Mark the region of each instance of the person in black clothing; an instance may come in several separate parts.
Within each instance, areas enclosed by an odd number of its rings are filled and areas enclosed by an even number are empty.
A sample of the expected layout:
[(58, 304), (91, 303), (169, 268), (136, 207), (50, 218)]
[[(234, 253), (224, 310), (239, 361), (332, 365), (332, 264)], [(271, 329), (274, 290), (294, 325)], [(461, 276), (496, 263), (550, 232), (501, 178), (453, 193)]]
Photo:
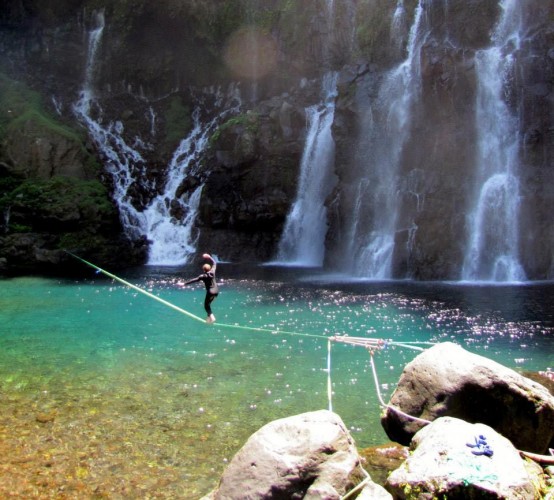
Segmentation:
[(203, 258), (210, 261), (210, 263), (205, 263), (202, 267), (204, 273), (195, 278), (185, 282), (185, 285), (201, 281), (204, 283), (206, 290), (204, 305), (207, 315), (206, 323), (214, 323), (216, 319), (213, 313), (212, 314), (211, 304), (219, 294), (219, 291), (215, 276), (217, 264), (213, 258), (208, 253), (203, 254)]

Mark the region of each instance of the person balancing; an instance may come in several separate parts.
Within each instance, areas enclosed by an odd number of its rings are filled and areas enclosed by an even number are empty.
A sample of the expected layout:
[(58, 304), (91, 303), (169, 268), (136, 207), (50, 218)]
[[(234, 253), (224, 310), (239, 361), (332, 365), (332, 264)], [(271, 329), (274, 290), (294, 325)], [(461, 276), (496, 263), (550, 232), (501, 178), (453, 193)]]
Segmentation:
[(211, 304), (219, 294), (219, 291), (215, 276), (217, 264), (210, 254), (204, 253), (202, 257), (211, 263), (204, 263), (202, 267), (203, 273), (197, 277), (184, 283), (186, 285), (201, 281), (204, 283), (206, 290), (206, 294), (204, 302), (204, 307), (207, 314), (206, 323), (214, 323), (216, 319), (213, 313), (212, 314)]

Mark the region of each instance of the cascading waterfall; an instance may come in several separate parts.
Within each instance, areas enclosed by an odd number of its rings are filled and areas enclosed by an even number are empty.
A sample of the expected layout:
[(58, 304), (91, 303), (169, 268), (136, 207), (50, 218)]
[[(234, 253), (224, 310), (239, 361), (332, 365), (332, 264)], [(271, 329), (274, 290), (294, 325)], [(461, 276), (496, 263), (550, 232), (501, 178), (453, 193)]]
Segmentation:
[[(193, 230), (197, 215), (204, 183), (199, 184), (189, 195), (178, 196), (179, 187), (186, 177), (197, 173), (198, 161), (208, 145), (209, 139), (223, 119), (230, 114), (238, 113), (241, 103), (240, 95), (236, 86), (231, 86), (226, 95), (217, 90), (217, 100), (214, 104), (216, 109), (224, 108), (216, 117), (209, 120), (203, 120), (200, 107), (197, 107), (192, 116), (194, 125), (192, 130), (186, 138), (182, 140), (173, 155), (167, 170), (166, 182), (161, 193), (155, 197), (142, 213), (143, 221), (143, 233), (150, 243), (148, 265), (181, 265), (188, 262), (190, 256), (196, 252), (196, 238)], [(178, 219), (170, 214), (175, 211), (180, 212), (185, 216)]]
[(391, 26), (391, 42), (395, 45), (397, 50), (401, 50), (403, 46), (405, 39), (404, 30), (406, 22), (406, 11), (405, 7), (404, 0), (397, 0), (397, 4), (394, 12), (392, 21)]
[(322, 87), (324, 103), (306, 108), (306, 113), (308, 120), (308, 131), (300, 168), (300, 177), (296, 199), (287, 218), (279, 245), (278, 256), (279, 261), (295, 265), (314, 266), (321, 266), (324, 258), (324, 245), (327, 226), (327, 212), (325, 201), (334, 185), (333, 167), (335, 147), (331, 129), (334, 118), (338, 73), (330, 72), (324, 76)]
[(506, 0), (501, 3), (502, 14), (492, 38), (492, 46), (477, 53), (475, 58), (478, 83), (476, 110), (476, 125), (479, 139), (478, 146), (476, 191), (469, 219), (469, 241), (462, 272), (462, 279), (499, 282), (525, 281), (525, 274), (519, 262), (519, 207), (520, 201), (518, 171), (518, 119), (505, 100), (512, 77), (515, 53), (520, 48), (520, 35), (522, 28), (522, 0)]
[[(396, 225), (399, 207), (398, 198), (398, 172), (402, 151), (410, 132), (412, 108), (413, 103), (420, 91), (419, 54), (423, 38), (421, 27), (423, 14), (423, 0), (420, 0), (415, 10), (414, 18), (409, 35), (406, 59), (386, 75), (381, 85), (377, 99), (368, 113), (366, 140), (366, 150), (369, 157), (365, 174), (358, 185), (354, 203), (355, 210), (348, 240), (350, 244), (347, 254), (354, 257), (354, 275), (375, 279), (390, 279), (392, 272), (392, 257), (394, 249)], [(369, 229), (360, 222), (370, 214), (371, 222)]]
[[(144, 212), (146, 236), (151, 243), (149, 254), (148, 265), (179, 265), (187, 262), (189, 257), (195, 253), (195, 238), (193, 232), (193, 227), (197, 214), (202, 190), (204, 185), (200, 184), (189, 196), (180, 199), (175, 195), (183, 179), (188, 175), (195, 174), (195, 168), (196, 162), (207, 146), (210, 137), (223, 117), (229, 113), (237, 110), (240, 104), (239, 95), (235, 94), (235, 107), (228, 108), (214, 119), (205, 124), (201, 122), (200, 110), (197, 108), (193, 114), (194, 126), (192, 131), (180, 144), (173, 156), (168, 169), (167, 180), (163, 193), (155, 198)], [(177, 220), (171, 216), (171, 211), (177, 208), (186, 215), (183, 220)]]
[[(149, 250), (148, 264), (173, 265), (181, 264), (187, 261), (189, 256), (194, 253), (194, 238), (192, 233), (193, 223), (196, 217), (203, 185), (198, 186), (189, 197), (182, 199), (177, 199), (175, 195), (180, 184), (189, 171), (198, 155), (204, 148), (208, 138), (208, 128), (203, 129), (200, 120), (200, 113), (197, 108), (193, 114), (194, 126), (188, 137), (181, 141), (171, 160), (167, 174), (167, 180), (164, 192), (154, 198), (144, 212), (146, 236), (151, 243)], [(178, 204), (180, 208), (186, 215), (184, 220), (178, 222), (171, 216), (170, 211), (173, 203)]]
[(94, 73), (96, 66), (97, 53), (100, 45), (105, 25), (104, 11), (98, 11), (94, 15), (95, 27), (89, 32), (88, 47), (84, 83), (78, 100), (73, 107), (75, 114), (88, 130), (92, 138), (103, 155), (107, 172), (112, 176), (114, 189), (113, 197), (118, 205), (122, 224), (127, 234), (133, 239), (139, 239), (143, 234), (144, 218), (133, 206), (127, 192), (134, 181), (131, 171), (135, 167), (144, 172), (146, 165), (140, 152), (127, 144), (122, 138), (123, 124), (118, 121), (103, 125), (101, 119), (94, 119), (94, 113), (101, 117), (102, 111), (97, 104), (94, 97)]
[[(104, 125), (101, 120), (102, 110), (94, 98), (94, 75), (96, 56), (105, 25), (104, 16), (101, 11), (96, 17), (96, 27), (90, 32), (84, 85), (74, 109), (78, 118), (86, 127), (104, 157), (106, 170), (112, 177), (114, 189), (113, 197), (119, 208), (122, 224), (129, 237), (136, 239), (144, 237), (151, 243), (147, 264), (166, 265), (179, 265), (187, 262), (189, 256), (195, 252), (193, 229), (203, 185), (199, 185), (190, 195), (177, 198), (177, 191), (185, 176), (194, 173), (193, 165), (207, 146), (209, 138), (221, 120), (228, 114), (237, 112), (241, 103), (236, 86), (231, 86), (227, 95), (214, 90), (217, 100), (214, 104), (215, 109), (224, 109), (216, 118), (203, 122), (199, 107), (193, 114), (194, 126), (189, 135), (181, 141), (169, 164), (165, 186), (143, 211), (137, 210), (132, 203), (130, 192), (133, 185), (139, 181), (143, 187), (155, 188), (147, 185), (147, 165), (139, 150), (145, 150), (151, 147), (139, 138), (135, 138), (133, 146), (129, 146), (123, 138), (123, 124), (118, 121)], [(151, 125), (151, 133), (155, 131), (155, 113), (150, 107), (148, 111)], [(185, 215), (182, 221), (170, 215), (173, 209)], [(95, 112), (99, 119), (92, 117)]]
[(93, 21), (95, 25), (89, 33), (89, 36), (87, 52), (87, 59), (85, 69), (84, 88), (84, 92), (92, 93), (96, 56), (105, 26), (105, 18), (103, 9), (93, 13)]

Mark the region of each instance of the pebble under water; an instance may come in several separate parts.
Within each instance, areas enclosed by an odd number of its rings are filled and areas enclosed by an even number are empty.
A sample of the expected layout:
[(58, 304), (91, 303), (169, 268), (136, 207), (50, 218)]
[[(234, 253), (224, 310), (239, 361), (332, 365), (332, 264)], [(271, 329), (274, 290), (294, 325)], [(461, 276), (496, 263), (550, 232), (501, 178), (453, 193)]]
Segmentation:
[[(91, 272), (87, 279), (67, 280), (33, 277), (7, 279), (0, 281), (0, 468), (0, 495), (33, 498), (109, 497), (114, 498), (199, 498), (215, 487), (226, 465), (251, 434), (271, 420), (304, 412), (328, 408), (327, 379), (327, 337), (337, 334), (409, 342), (456, 342), (471, 351), (523, 372), (554, 369), (554, 283), (502, 286), (431, 283), (350, 281), (309, 270), (272, 267), (250, 268), (221, 264), (219, 268), (221, 294), (213, 304), (218, 323), (290, 332), (281, 334), (202, 324), (123, 285)], [(380, 410), (367, 349), (333, 343), (331, 356), (332, 404), (361, 448), (388, 442), (379, 422)], [(175, 268), (140, 268), (121, 277), (188, 311), (203, 317), (203, 285), (182, 286), (185, 280), (199, 273), (195, 267)], [(374, 354), (381, 394), (387, 402), (405, 365), (419, 353), (407, 348), (389, 347)]]

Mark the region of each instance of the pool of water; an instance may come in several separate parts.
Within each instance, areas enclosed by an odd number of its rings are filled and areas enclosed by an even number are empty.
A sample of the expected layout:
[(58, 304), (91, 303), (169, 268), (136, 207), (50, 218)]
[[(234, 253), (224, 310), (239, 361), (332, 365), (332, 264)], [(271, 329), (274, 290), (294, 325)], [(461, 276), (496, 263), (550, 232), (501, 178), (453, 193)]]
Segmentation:
[[(74, 280), (27, 277), (0, 280), (0, 449), (2, 456), (0, 494), (47, 498), (88, 496), (180, 498), (198, 498), (215, 487), (225, 465), (253, 432), (273, 419), (328, 407), (327, 380), (327, 337), (337, 335), (391, 339), (400, 342), (452, 342), (518, 370), (538, 371), (554, 367), (554, 283), (502, 286), (431, 283), (353, 281), (307, 269), (271, 267), (245, 267), (221, 264), (219, 268), (221, 293), (213, 307), (219, 323), (249, 327), (245, 329), (203, 324), (142, 294), (91, 271), (87, 278)], [(379, 424), (380, 410), (367, 349), (333, 342), (331, 353), (332, 406), (348, 426), (360, 448), (388, 441)], [(197, 268), (148, 268), (127, 272), (122, 277), (153, 294), (203, 318), (203, 285), (182, 286), (185, 279), (198, 274)], [(403, 368), (418, 352), (408, 348), (392, 346), (374, 353), (380, 391), (388, 401)], [(271, 329), (288, 332), (272, 334)]]

